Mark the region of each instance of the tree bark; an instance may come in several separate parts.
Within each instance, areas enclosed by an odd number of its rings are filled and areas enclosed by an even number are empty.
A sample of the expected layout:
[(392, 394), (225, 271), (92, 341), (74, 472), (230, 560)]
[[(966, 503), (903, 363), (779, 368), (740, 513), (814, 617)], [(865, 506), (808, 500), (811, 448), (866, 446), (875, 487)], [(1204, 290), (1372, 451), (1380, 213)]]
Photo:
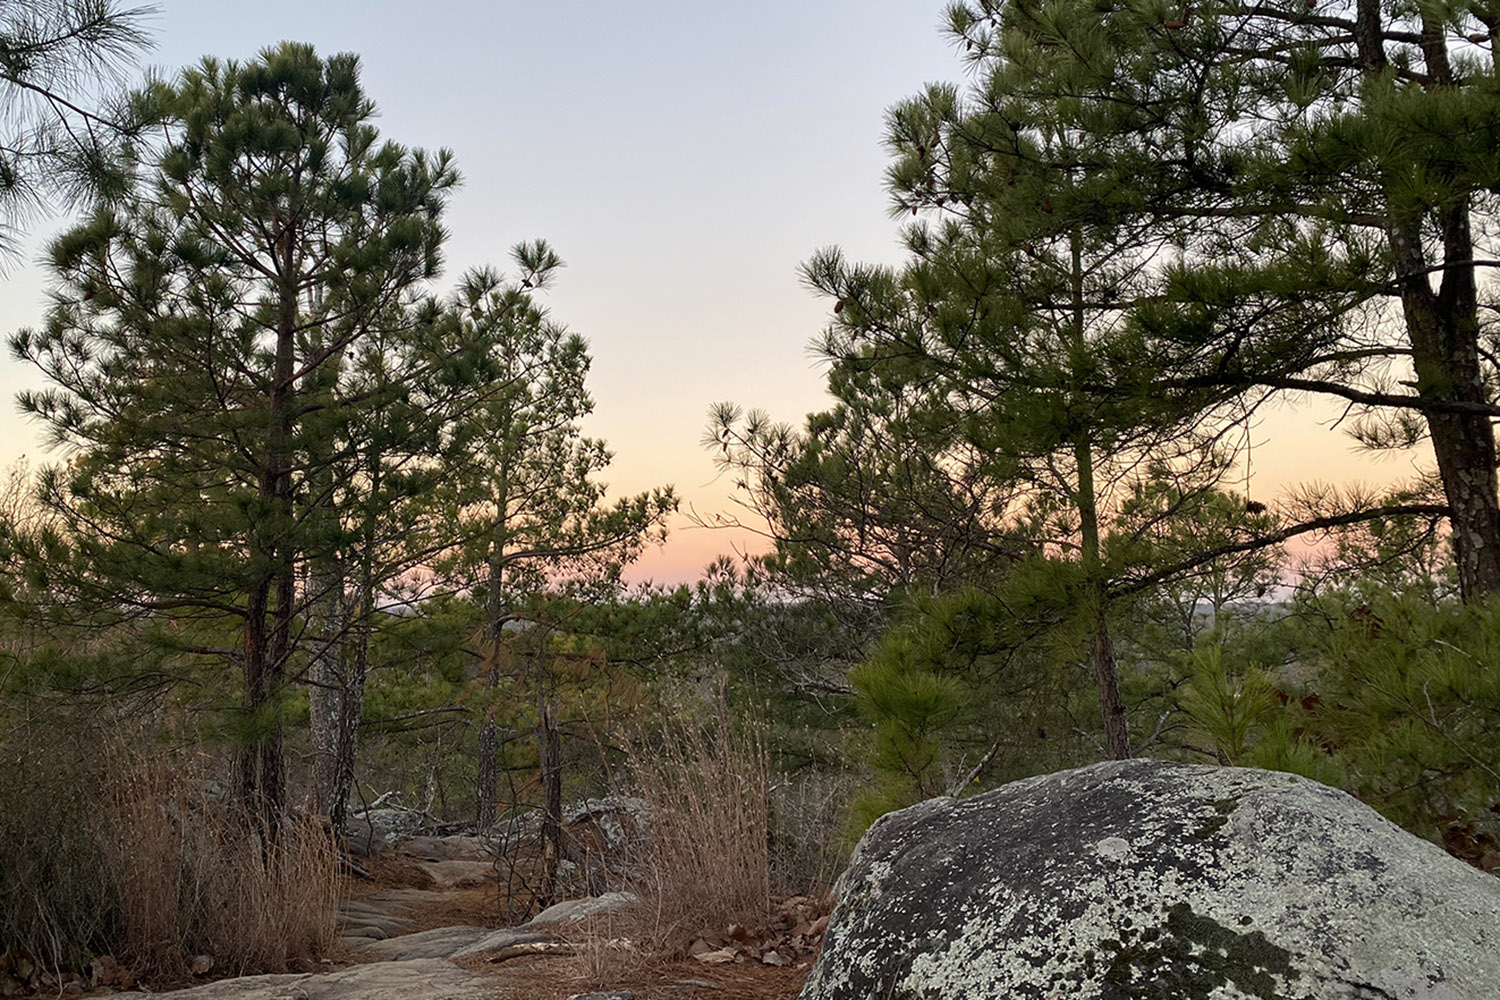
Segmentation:
[(327, 819), (337, 829), (340, 824), (334, 814), (342, 812), (339, 793), (344, 766), (345, 724), (350, 703), (350, 678), (347, 669), (346, 642), (349, 620), (343, 592), (344, 574), (334, 559), (315, 560), (318, 569), (308, 575), (308, 600), (313, 621), (313, 647), (308, 668), (309, 727), (313, 756), (313, 807), (316, 814)]
[[(1096, 484), (1091, 434), (1083, 428), (1074, 437), (1074, 456), (1077, 476), (1075, 503), (1080, 519), (1081, 566), (1083, 571), (1085, 609), (1090, 625), (1090, 665), (1099, 699), (1107, 758), (1116, 760), (1129, 758), (1130, 754), (1127, 714), (1120, 688), (1118, 667), (1107, 616), (1108, 597), (1103, 576)], [(1084, 371), (1087, 352), (1081, 235), (1076, 229), (1071, 236), (1072, 329), (1073, 371)]]
[(476, 827), (481, 836), (492, 827), (496, 820), (496, 803), (498, 792), (497, 758), (498, 748), (498, 730), (493, 718), (488, 718), (482, 728), (478, 742), (478, 751), (476, 793)]
[(1087, 435), (1081, 435), (1075, 446), (1078, 481), (1077, 507), (1080, 515), (1085, 611), (1090, 622), (1090, 665), (1099, 700), (1107, 758), (1115, 760), (1131, 757), (1126, 709), (1120, 687), (1118, 666), (1108, 622), (1105, 582), (1102, 577), (1098, 517), (1091, 446)]
[[(283, 730), (273, 702), (283, 688), (291, 647), (295, 608), (295, 560), (293, 539), (287, 537), (293, 528), (292, 496), (294, 373), (297, 302), (295, 281), (297, 245), (293, 229), (281, 233), (277, 248), (282, 286), (279, 293), (275, 351), (267, 398), (268, 423), (265, 454), (258, 487), (265, 511), (251, 546), (268, 567), (252, 588), (246, 624), (245, 705), (256, 731), (242, 758), (240, 782), (243, 803), (270, 840), (278, 837), (285, 805)], [(274, 608), (266, 607), (272, 586), (275, 590)]]
[[(1439, 289), (1435, 293), (1427, 275), (1418, 222), (1392, 224), (1388, 238), (1396, 255), (1403, 311), (1412, 347), (1418, 394), (1426, 398), (1472, 402), (1487, 402), (1479, 351), (1479, 328), (1467, 200), (1443, 213), (1444, 273)], [(1427, 412), (1426, 417), (1431, 442), (1450, 512), (1451, 536), (1461, 596), (1467, 601), (1500, 592), (1500, 502), (1496, 482), (1496, 444), (1491, 420), (1482, 414)]]
[[(1471, 199), (1464, 195), (1436, 211), (1441, 247), (1440, 286), (1434, 291), (1423, 236), (1423, 218), (1417, 213), (1388, 216), (1386, 236), (1393, 258), (1417, 382), (1417, 393), (1425, 399), (1479, 403), (1488, 403), (1479, 352), (1480, 331), (1470, 215)], [(1490, 419), (1487, 415), (1428, 411), (1425, 419), (1449, 509), (1452, 543), (1462, 599), (1469, 601), (1500, 592), (1500, 503), (1496, 482), (1496, 442)], [(1378, 77), (1388, 66), (1382, 34), (1382, 9), (1378, 0), (1357, 0), (1355, 35), (1363, 73)], [(1454, 76), (1440, 26), (1424, 19), (1424, 52), (1431, 87), (1451, 86)], [(1406, 184), (1408, 177), (1392, 178), (1393, 183)]]
[[(544, 795), (544, 803), (541, 830), (542, 852), (542, 869), (538, 899), (539, 905), (544, 908), (556, 902), (558, 875), (563, 854), (562, 831), (562, 766), (560, 756), (560, 737), (553, 712), (548, 689), (544, 647), (533, 650), (533, 669), (537, 683), (538, 713), (537, 735), (540, 778)], [(545, 631), (543, 633), (538, 642), (545, 644)]]
[[(507, 450), (501, 458), (495, 501), (498, 514), (490, 542), (487, 572), (485, 606), (490, 654), (487, 681), (491, 693), (498, 687), (501, 644), (508, 608), (505, 586), (506, 555), (510, 539), (508, 519), (510, 506), (509, 485), (510, 454)], [(481, 832), (493, 825), (498, 788), (496, 757), (498, 750), (498, 732), (493, 717), (487, 719), (479, 740), (477, 770), (477, 824)]]

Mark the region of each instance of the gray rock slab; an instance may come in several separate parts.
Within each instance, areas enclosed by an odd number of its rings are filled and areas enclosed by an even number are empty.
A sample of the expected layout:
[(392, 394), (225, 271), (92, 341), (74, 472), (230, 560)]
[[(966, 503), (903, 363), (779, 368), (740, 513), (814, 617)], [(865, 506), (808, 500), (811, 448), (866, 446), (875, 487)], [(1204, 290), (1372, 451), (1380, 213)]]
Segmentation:
[(496, 870), (493, 863), (489, 861), (450, 859), (444, 860), (418, 862), (419, 866), (432, 880), (434, 887), (440, 891), (481, 887), (496, 881)]
[(839, 902), (801, 1000), (865, 1000), (873, 996), (991, 1000), (1010, 998), (1214, 1000), (1492, 1000), (1500, 996), (1500, 879), (1479, 872), (1396, 826), (1350, 796), (1307, 779), (1278, 772), (1129, 760), (1029, 779), (965, 800), (937, 799), (882, 817), (863, 838), (838, 888)]
[(407, 961), (415, 959), (446, 959), (452, 957), (454, 953), (492, 932), (492, 928), (473, 926), (454, 926), (433, 929), (379, 941), (359, 950), (360, 960), (387, 961)]
[(327, 973), (254, 976), (225, 980), (183, 990), (154, 994), (135, 993), (115, 994), (116, 997), (142, 1000), (146, 997), (180, 1000), (477, 1000), (493, 996), (494, 982), (473, 975), (447, 961), (434, 959), (360, 965)]
[(557, 940), (553, 935), (515, 928), (508, 928), (493, 931), (473, 943), (460, 948), (448, 957), (456, 959), (477, 955), (489, 954), (515, 945), (550, 942)]
[(552, 926), (577, 922), (592, 916), (623, 911), (638, 903), (638, 896), (630, 892), (609, 892), (598, 896), (563, 901), (541, 911), (523, 926)]
[(428, 860), (450, 860), (454, 859), (477, 860), (487, 860), (491, 856), (483, 840), (478, 837), (457, 835), (445, 837), (422, 836), (414, 837), (398, 845), (399, 850), (413, 857)]
[(383, 890), (360, 897), (360, 901), (370, 905), (379, 905), (394, 909), (408, 908), (445, 899), (444, 893), (430, 889), (396, 888)]
[(340, 921), (349, 929), (345, 933), (352, 933), (352, 927), (376, 927), (387, 937), (403, 934), (413, 924), (413, 920), (377, 913), (366, 913), (357, 911), (353, 913), (340, 913)]

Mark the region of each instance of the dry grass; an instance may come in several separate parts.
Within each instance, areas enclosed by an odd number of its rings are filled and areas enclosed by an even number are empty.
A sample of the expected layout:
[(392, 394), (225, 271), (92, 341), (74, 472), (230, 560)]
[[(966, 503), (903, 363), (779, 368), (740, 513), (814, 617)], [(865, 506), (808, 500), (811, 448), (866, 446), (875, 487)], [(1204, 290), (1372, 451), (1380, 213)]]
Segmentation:
[(641, 929), (639, 916), (627, 914), (598, 914), (585, 919), (565, 933), (575, 953), (565, 964), (567, 977), (582, 988), (597, 989), (611, 988), (623, 978), (638, 978), (647, 974), (653, 964), (652, 957), (636, 939)]
[(118, 892), (120, 915), (119, 957), (161, 978), (183, 973), (195, 956), (208, 955), (216, 974), (279, 971), (326, 953), (333, 943), (337, 897), (336, 860), (327, 834), (312, 821), (292, 819), (274, 841), (207, 793), (205, 784), (172, 760), (138, 760), (118, 777), (107, 818), (117, 849), (109, 853), (109, 870)]
[(334, 939), (337, 889), (336, 860), (326, 834), (314, 825), (291, 819), (280, 840), (271, 844), (212, 795), (196, 758), (160, 748), (139, 733), (100, 721), (60, 719), (8, 729), (0, 750), (0, 953), (26, 958), (61, 982), (66, 971), (85, 972), (93, 956), (110, 954), (132, 973), (158, 986), (184, 981), (198, 956), (208, 955), (215, 975), (284, 970), (326, 953)]
[(771, 770), (764, 726), (754, 723), (734, 724), (722, 702), (711, 726), (690, 721), (672, 722), (654, 739), (625, 739), (629, 791), (648, 802), (650, 831), (642, 856), (642, 934), (647, 947), (661, 954), (678, 954), (697, 930), (740, 922), (751, 926), (764, 920), (772, 906), (769, 844)]

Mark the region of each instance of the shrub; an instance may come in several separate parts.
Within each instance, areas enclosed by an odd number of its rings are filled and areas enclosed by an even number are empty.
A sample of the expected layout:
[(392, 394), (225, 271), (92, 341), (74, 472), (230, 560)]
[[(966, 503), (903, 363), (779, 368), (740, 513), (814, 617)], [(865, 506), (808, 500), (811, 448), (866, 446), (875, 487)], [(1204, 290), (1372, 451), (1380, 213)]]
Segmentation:
[(1454, 836), (1472, 844), (1455, 852), (1487, 868), (1500, 868), (1500, 604), (1500, 602), (1433, 602), (1419, 595), (1376, 595), (1366, 602), (1340, 602), (1337, 595), (1299, 609), (1300, 633), (1293, 642), (1294, 671), (1304, 679), (1305, 690), (1293, 693), (1244, 762), (1297, 772), (1341, 786), (1413, 832), (1455, 848)]
[(118, 928), (118, 894), (105, 874), (106, 862), (99, 834), (100, 803), (105, 797), (105, 760), (97, 742), (58, 725), (17, 724), (0, 733), (0, 953), (26, 956), (41, 968), (83, 968), (94, 954), (110, 949)]

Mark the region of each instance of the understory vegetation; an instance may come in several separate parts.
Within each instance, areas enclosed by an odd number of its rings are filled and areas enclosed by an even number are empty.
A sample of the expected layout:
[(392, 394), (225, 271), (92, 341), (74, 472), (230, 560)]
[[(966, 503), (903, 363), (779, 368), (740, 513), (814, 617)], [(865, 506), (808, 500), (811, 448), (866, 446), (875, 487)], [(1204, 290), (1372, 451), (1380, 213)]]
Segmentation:
[[(729, 402), (713, 405), (703, 442), (768, 545), (762, 554), (717, 560), (690, 586), (626, 585), (625, 572), (677, 515), (673, 488), (606, 495), (607, 443), (588, 436), (590, 350), (545, 304), (563, 259), (541, 239), (442, 284), (445, 214), (459, 174), (451, 155), (382, 138), (355, 59), (288, 42), (243, 63), (210, 59), (120, 98), (131, 113), (100, 123), (80, 216), (47, 249), (54, 289), (43, 324), (11, 335), (11, 353), (45, 379), (18, 401), (61, 448), (47, 465), (11, 471), (0, 514), (0, 979), (115, 960), (160, 984), (186, 977), (204, 955), (223, 973), (287, 970), (328, 955), (347, 840), (374, 806), (400, 805), (431, 831), (527, 836), (529, 859), (498, 881), (495, 920), (517, 920), (577, 892), (633, 888), (649, 916), (632, 932), (667, 952), (700, 926), (752, 922), (781, 897), (827, 893), (860, 833), (880, 815), (936, 795), (972, 795), (1022, 777), (1134, 755), (1289, 770), (1343, 789), (1478, 868), (1500, 874), (1500, 505), (1496, 491), (1495, 219), (1500, 203), (1500, 92), (1491, 39), (1500, 19), (1473, 4), (1211, 3), (1178, 16), (1159, 3), (971, 0), (947, 11), (968, 82), (934, 85), (888, 112), (889, 186), (907, 254), (900, 266), (868, 266), (827, 248), (802, 266), (830, 311), (815, 350), (826, 364), (829, 407), (791, 425)], [(1384, 490), (1310, 483), (1252, 497), (1244, 443), (1264, 406), (1333, 398), (1359, 448), (1413, 453), (1413, 478)], [(609, 795), (644, 801), (652, 835), (627, 864), (594, 868), (563, 822), (568, 806)], [(116, 53), (139, 41), (139, 18), (107, 4), (99, 44)], [(49, 32), (67, 59), (66, 23), (5, 15), (0, 41)]]

